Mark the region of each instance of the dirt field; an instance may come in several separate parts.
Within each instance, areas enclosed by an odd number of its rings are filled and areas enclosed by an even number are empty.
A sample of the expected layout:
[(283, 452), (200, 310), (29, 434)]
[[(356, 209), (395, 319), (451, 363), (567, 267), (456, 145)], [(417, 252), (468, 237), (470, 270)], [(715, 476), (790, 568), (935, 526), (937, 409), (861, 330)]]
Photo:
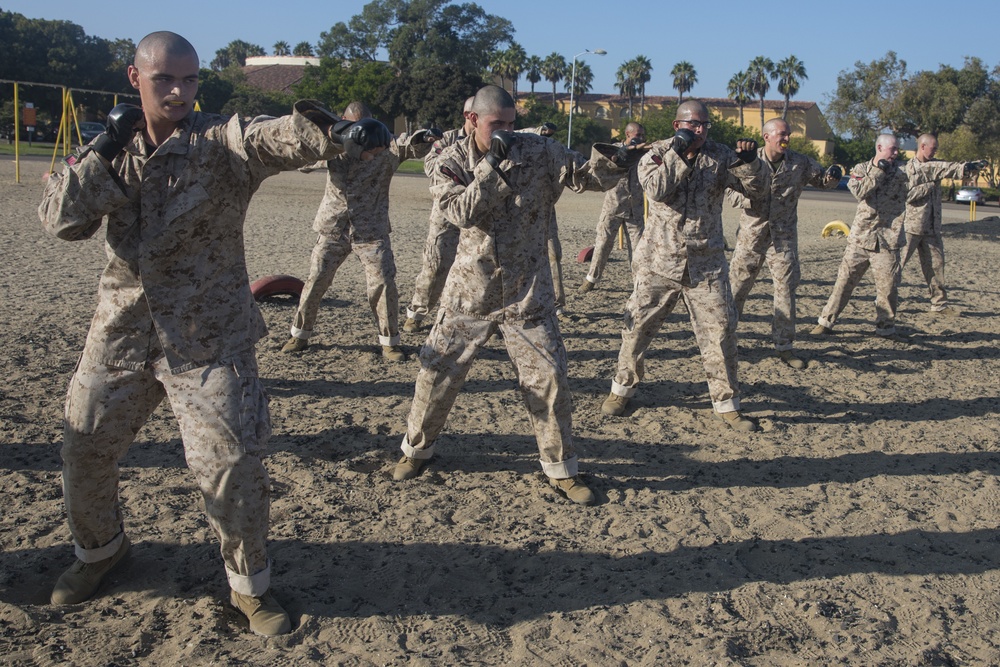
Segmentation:
[[(266, 464), (272, 476), (271, 547), (275, 593), (293, 615), (294, 633), (268, 640), (254, 636), (229, 604), (222, 564), (168, 406), (161, 406), (122, 463), (121, 497), (133, 546), (131, 558), (89, 603), (63, 608), (47, 606), (51, 584), (74, 557), (62, 506), (59, 451), (64, 390), (86, 335), (105, 258), (102, 239), (70, 244), (43, 235), (36, 213), (47, 159), (22, 164), (23, 185), (15, 185), (13, 162), (0, 162), (1, 284), (4, 308), (0, 312), (0, 480), (5, 508), (0, 514), (0, 664), (7, 665), (676, 665), (987, 665), (1000, 663), (1000, 499), (998, 439), (998, 220), (995, 207), (979, 209), (980, 222), (969, 223), (967, 209), (946, 206), (947, 279), (961, 319), (934, 318), (916, 261), (905, 268), (899, 320), (913, 344), (887, 342), (874, 336), (873, 283), (865, 279), (830, 339), (807, 336), (829, 292), (846, 241), (819, 237), (824, 223), (854, 217), (850, 196), (807, 196), (799, 210), (803, 271), (798, 347), (810, 360), (809, 370), (793, 371), (774, 357), (770, 340), (770, 281), (765, 275), (750, 299), (740, 334), (744, 410), (764, 428), (759, 434), (734, 433), (712, 419), (704, 373), (685, 312), (674, 313), (649, 351), (646, 380), (623, 418), (604, 418), (598, 411), (616, 367), (622, 308), (631, 288), (624, 251), (616, 251), (599, 289), (583, 297), (575, 292), (587, 269), (573, 260), (592, 240), (602, 195), (565, 193), (558, 208), (569, 302), (563, 326), (574, 396), (574, 430), (585, 477), (600, 496), (596, 507), (577, 507), (549, 490), (539, 470), (536, 447), (502, 341), (493, 343), (475, 365), (425, 475), (401, 485), (390, 481), (419, 363), (388, 364), (379, 357), (360, 264), (349, 258), (326, 297), (312, 348), (300, 357), (280, 354), (296, 304), (278, 299), (262, 306), (272, 333), (257, 348), (270, 393), (275, 433)], [(313, 241), (311, 221), (322, 194), (324, 175), (288, 173), (272, 179), (258, 192), (247, 221), (250, 278), (279, 272), (305, 277)], [(398, 176), (393, 185), (392, 223), (402, 305), (411, 297), (431, 205), (424, 177)], [(416, 352), (423, 337), (403, 334), (407, 351)], [(735, 237), (735, 212), (726, 210), (727, 237)]]

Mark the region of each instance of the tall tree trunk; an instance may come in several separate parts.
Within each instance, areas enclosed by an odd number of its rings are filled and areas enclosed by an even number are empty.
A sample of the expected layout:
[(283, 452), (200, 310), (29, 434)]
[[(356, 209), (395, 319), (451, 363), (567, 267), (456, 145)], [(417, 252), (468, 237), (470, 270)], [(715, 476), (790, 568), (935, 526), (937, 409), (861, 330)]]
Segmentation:
[(763, 133), (764, 119), (764, 99), (763, 95), (760, 99), (760, 113), (761, 129), (761, 133)]
[(744, 104), (740, 103), (739, 106), (739, 110), (740, 126), (743, 127), (745, 126), (744, 117)]
[(784, 97), (784, 102), (782, 114), (782, 120), (786, 120), (789, 104), (789, 100), (790, 96), (786, 93)]
[(557, 95), (556, 88), (557, 83), (556, 81), (552, 81), (552, 106), (556, 108), (556, 93)]

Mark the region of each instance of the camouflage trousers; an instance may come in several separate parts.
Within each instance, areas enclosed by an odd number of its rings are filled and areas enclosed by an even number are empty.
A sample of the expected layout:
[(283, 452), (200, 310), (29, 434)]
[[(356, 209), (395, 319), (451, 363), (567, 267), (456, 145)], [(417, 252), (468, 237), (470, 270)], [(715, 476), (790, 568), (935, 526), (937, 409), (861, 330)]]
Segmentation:
[(302, 292), (291, 330), (291, 335), (296, 338), (309, 339), (313, 332), (321, 300), (332, 283), (337, 271), (351, 251), (359, 258), (365, 273), (368, 302), (377, 322), (379, 344), (384, 345), (398, 345), (400, 341), (398, 330), (399, 311), (395, 261), (388, 234), (372, 242), (352, 242), (346, 230), (337, 236), (320, 235), (312, 252), (310, 273)]
[(614, 216), (602, 216), (597, 224), (593, 255), (589, 271), (585, 279), (594, 284), (598, 283), (602, 276), (620, 228), (624, 227), (626, 232), (624, 236), (629, 262), (631, 266), (633, 251), (641, 238), (644, 230), (644, 222), (640, 219), (625, 218)]
[(737, 320), (728, 277), (723, 270), (719, 276), (707, 277), (696, 285), (676, 281), (641, 270), (637, 273), (634, 289), (626, 304), (618, 369), (612, 384), (612, 394), (628, 397), (633, 396), (645, 373), (644, 367), (646, 350), (675, 306), (679, 298), (683, 299), (689, 313), (708, 381), (709, 392), (715, 412), (729, 412), (740, 408), (737, 374), (737, 345), (736, 328)]
[(558, 227), (555, 212), (553, 211), (550, 216), (548, 229), (547, 250), (555, 296), (555, 305), (557, 309), (563, 308), (566, 302), (561, 265), (562, 255), (562, 250), (560, 241), (558, 235)]
[(271, 431), (266, 392), (257, 375), (257, 363), (252, 351), (222, 362), (172, 375), (161, 354), (139, 371), (108, 366), (97, 361), (85, 350), (70, 384), (66, 404), (62, 456), (65, 505), (78, 559), (92, 563), (114, 555), (124, 537), (124, 523), (118, 495), (119, 464), (138, 432), (165, 396), (169, 401), (180, 428), (187, 463), (196, 478), (204, 500), (209, 523), (221, 542), (221, 551), (230, 586), (239, 593), (258, 596), (270, 586), (270, 568), (266, 550), (269, 507), (269, 478), (261, 460)]
[(737, 315), (742, 318), (746, 301), (756, 281), (761, 268), (766, 261), (772, 279), (773, 297), (772, 338), (776, 351), (792, 350), (794, 344), (796, 321), (796, 291), (800, 282), (800, 270), (797, 244), (790, 244), (786, 250), (777, 251), (770, 241), (770, 236), (766, 235), (761, 243), (753, 244), (744, 241), (742, 236), (738, 236), (736, 246), (730, 262), (730, 279)]
[(413, 298), (407, 312), (407, 317), (421, 322), (438, 305), (448, 273), (455, 259), (459, 235), (459, 229), (445, 220), (436, 221), (432, 218), (423, 252), (421, 269), (417, 277)]
[(401, 447), (406, 456), (421, 459), (430, 458), (437, 438), (476, 358), (485, 343), (499, 328), (516, 371), (520, 390), (536, 437), (542, 469), (547, 476), (558, 479), (576, 476), (578, 465), (571, 434), (572, 401), (568, 381), (568, 360), (554, 314), (540, 321), (499, 323), (441, 309), (419, 356), (421, 367), (416, 380), (415, 391), (407, 423), (407, 432)]
[(886, 336), (895, 334), (895, 316), (898, 304), (898, 290), (901, 272), (900, 267), (900, 253), (898, 249), (883, 248), (873, 251), (867, 250), (854, 243), (848, 242), (833, 290), (818, 320), (819, 324), (832, 329), (837, 319), (848, 302), (853, 292), (870, 266), (872, 270), (875, 282), (876, 334)]
[(948, 306), (947, 292), (944, 286), (945, 259), (944, 255), (943, 240), (940, 233), (925, 235), (917, 235), (906, 233), (906, 244), (901, 263), (901, 270), (909, 260), (914, 251), (918, 252), (921, 271), (929, 289), (931, 304), (931, 311), (941, 311)]

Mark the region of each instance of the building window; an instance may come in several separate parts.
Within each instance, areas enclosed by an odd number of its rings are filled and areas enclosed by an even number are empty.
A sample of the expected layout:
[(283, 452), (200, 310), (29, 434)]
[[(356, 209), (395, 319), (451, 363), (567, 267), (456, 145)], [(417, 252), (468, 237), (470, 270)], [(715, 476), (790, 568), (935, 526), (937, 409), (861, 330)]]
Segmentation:
[(597, 119), (606, 119), (608, 116), (606, 107), (601, 106), (597, 106), (595, 110), (594, 117)]

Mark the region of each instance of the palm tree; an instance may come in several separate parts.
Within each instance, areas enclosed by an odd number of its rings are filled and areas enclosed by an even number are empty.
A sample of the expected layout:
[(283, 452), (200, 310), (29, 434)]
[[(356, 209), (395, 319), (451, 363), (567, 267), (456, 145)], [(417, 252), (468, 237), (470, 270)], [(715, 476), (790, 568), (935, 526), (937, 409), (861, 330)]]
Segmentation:
[(310, 57), (314, 54), (312, 45), (306, 41), (301, 42), (297, 43), (293, 50), (293, 55), (297, 56), (301, 56)]
[(542, 80), (542, 76), (541, 72), (543, 61), (537, 56), (530, 56), (526, 62), (525, 67), (525, 75), (531, 86), (531, 93), (534, 94), (535, 85)]
[(291, 54), (291, 50), (290, 46), (287, 42), (283, 41), (277, 41), (273, 46), (273, 56), (288, 56)]
[(645, 96), (645, 85), (650, 81), (652, 68), (651, 61), (643, 55), (638, 55), (632, 61), (632, 75), (636, 83), (640, 98), (640, 118), (644, 116)]
[(763, 56), (758, 56), (751, 61), (748, 67), (747, 72), (749, 87), (749, 94), (759, 98), (760, 106), (761, 132), (763, 131), (764, 119), (764, 98), (770, 87), (770, 79), (774, 70), (774, 64), (770, 59)]
[(784, 95), (784, 104), (781, 118), (786, 120), (790, 97), (796, 95), (801, 85), (801, 81), (808, 78), (804, 64), (793, 54), (777, 63), (772, 76), (778, 82), (777, 87), (779, 92)]
[(505, 52), (497, 50), (490, 55), (487, 67), (490, 75), (500, 78), (500, 87), (506, 88), (505, 84), (507, 72), (505, 60)]
[(578, 106), (579, 100), (581, 97), (591, 90), (594, 76), (590, 66), (583, 61), (577, 61), (575, 73), (575, 80), (572, 82), (567, 80), (565, 84), (566, 91), (569, 91), (572, 83), (572, 93), (575, 98), (574, 102), (574, 106)]
[(684, 93), (689, 92), (697, 81), (697, 75), (696, 71), (691, 63), (687, 61), (681, 61), (675, 65), (671, 71), (671, 75), (673, 78), (673, 86), (678, 92), (678, 103), (682, 103)]
[(750, 100), (749, 80), (745, 71), (738, 71), (730, 80), (727, 87), (727, 91), (731, 99), (738, 105), (739, 113), (740, 127), (744, 126), (744, 107)]
[(552, 82), (552, 105), (556, 107), (556, 84), (566, 76), (567, 72), (567, 65), (564, 57), (554, 52), (545, 58), (542, 64), (541, 75), (548, 81)]
[(616, 73), (616, 81), (615, 85), (618, 90), (620, 95), (627, 98), (628, 102), (628, 114), (630, 119), (633, 118), (633, 99), (636, 89), (635, 81), (633, 78), (633, 61), (627, 61), (620, 66)]
[(517, 85), (520, 77), (525, 68), (527, 59), (527, 55), (523, 47), (516, 42), (511, 42), (510, 46), (504, 53), (504, 66), (507, 76), (511, 80), (512, 88), (512, 95), (516, 101), (517, 95)]

